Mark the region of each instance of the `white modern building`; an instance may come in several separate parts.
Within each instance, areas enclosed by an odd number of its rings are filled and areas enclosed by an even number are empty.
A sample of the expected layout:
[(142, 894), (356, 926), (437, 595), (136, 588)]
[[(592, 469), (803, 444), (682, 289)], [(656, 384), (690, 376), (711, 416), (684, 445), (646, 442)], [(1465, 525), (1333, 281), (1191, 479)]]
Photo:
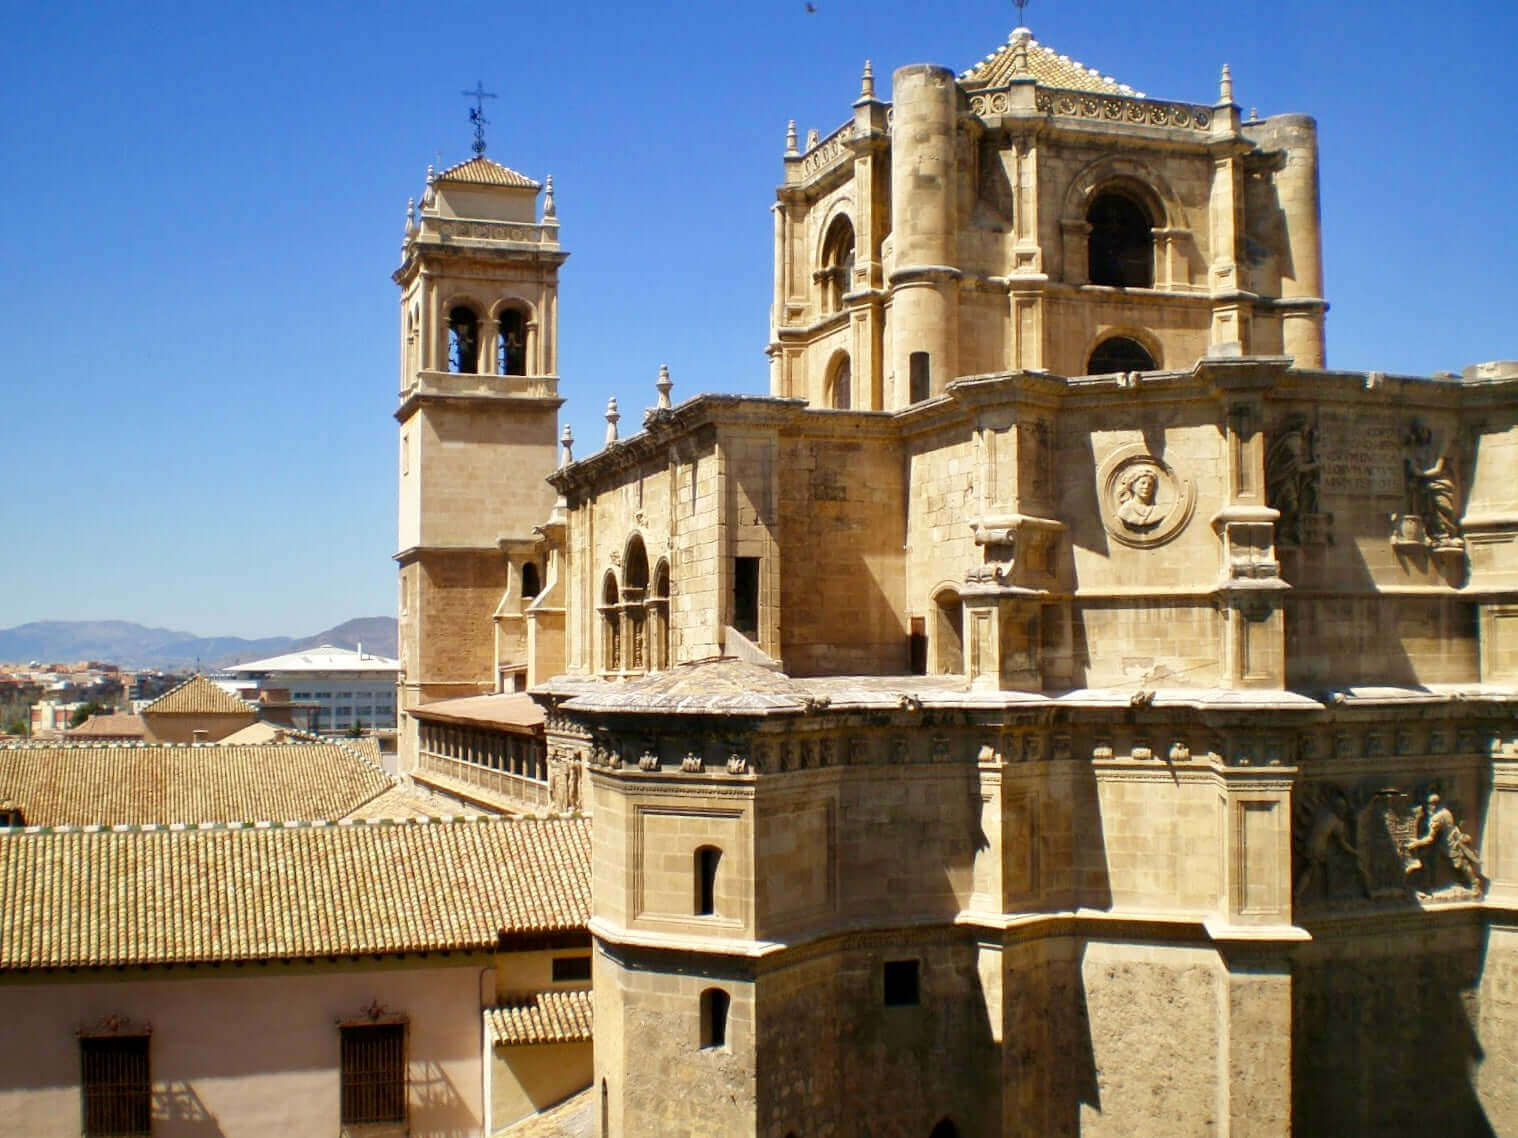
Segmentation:
[(290, 703), (316, 705), (315, 729), (319, 731), (344, 731), (356, 726), (384, 729), (397, 727), (395, 689), (399, 667), (397, 660), (358, 650), (323, 645), (316, 648), (226, 667), (225, 671), (239, 692), (275, 690), (287, 691)]

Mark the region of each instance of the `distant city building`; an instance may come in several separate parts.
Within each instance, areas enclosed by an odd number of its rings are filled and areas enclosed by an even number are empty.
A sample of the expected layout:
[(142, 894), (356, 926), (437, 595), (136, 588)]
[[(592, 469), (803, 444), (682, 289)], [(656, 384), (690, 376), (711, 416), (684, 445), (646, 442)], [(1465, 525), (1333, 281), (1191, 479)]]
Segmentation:
[(311, 728), (321, 731), (343, 731), (358, 726), (369, 728), (394, 728), (396, 724), (395, 686), (399, 669), (399, 661), (363, 651), (361, 644), (356, 651), (324, 644), (317, 648), (232, 666), (225, 670), (239, 694), (257, 700), (259, 692), (272, 689), (288, 692), (287, 701), (293, 705), (313, 704), (318, 709)]
[(74, 712), (83, 706), (83, 702), (66, 702), (51, 700), (43, 700), (33, 705), (30, 710), (30, 729), (33, 736), (61, 732), (68, 729), (70, 719)]

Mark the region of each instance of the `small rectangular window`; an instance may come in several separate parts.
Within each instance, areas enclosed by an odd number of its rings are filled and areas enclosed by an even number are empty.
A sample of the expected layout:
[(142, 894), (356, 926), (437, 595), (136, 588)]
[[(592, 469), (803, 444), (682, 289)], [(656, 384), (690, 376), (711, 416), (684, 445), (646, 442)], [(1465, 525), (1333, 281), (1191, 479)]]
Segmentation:
[(909, 357), (909, 402), (914, 403), (926, 400), (931, 395), (930, 358), (928, 352), (912, 352)]
[(919, 961), (912, 960), (885, 961), (883, 972), (883, 1001), (886, 1006), (911, 1006), (920, 1004)]
[(757, 642), (759, 635), (760, 558), (751, 557), (737, 557), (734, 563), (733, 592), (733, 627), (741, 634)]
[(83, 1099), (83, 1135), (134, 1138), (151, 1133), (151, 1087), (149, 1063), (149, 1037), (144, 1035), (81, 1038), (81, 1083)]
[(552, 962), (552, 978), (555, 983), (564, 982), (587, 981), (591, 979), (591, 956), (580, 956), (578, 957), (555, 957)]
[(346, 1125), (406, 1121), (405, 1024), (366, 1024), (341, 1027), (341, 1122)]

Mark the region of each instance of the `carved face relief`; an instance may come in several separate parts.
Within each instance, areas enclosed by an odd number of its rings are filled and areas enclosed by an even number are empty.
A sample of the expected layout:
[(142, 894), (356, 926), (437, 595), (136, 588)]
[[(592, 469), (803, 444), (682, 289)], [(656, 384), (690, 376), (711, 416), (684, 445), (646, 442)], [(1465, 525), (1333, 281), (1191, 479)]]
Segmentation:
[(1181, 478), (1162, 460), (1152, 455), (1142, 445), (1129, 445), (1109, 455), (1099, 468), (1099, 503), (1103, 524), (1110, 536), (1120, 543), (1135, 547), (1147, 547), (1161, 544), (1173, 538), (1188, 522), (1194, 506), (1194, 489), (1190, 481)]

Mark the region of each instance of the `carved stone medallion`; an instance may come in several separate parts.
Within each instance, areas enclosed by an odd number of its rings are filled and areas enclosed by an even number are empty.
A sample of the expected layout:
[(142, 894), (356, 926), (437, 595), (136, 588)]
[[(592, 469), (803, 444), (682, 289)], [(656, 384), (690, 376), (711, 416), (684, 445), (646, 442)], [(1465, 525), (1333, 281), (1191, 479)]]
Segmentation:
[(1195, 490), (1192, 482), (1179, 476), (1167, 463), (1152, 454), (1142, 445), (1134, 444), (1117, 449), (1103, 461), (1098, 469), (1099, 505), (1103, 525), (1109, 535), (1120, 544), (1141, 548), (1161, 545), (1177, 535), (1190, 519), (1195, 506)]

